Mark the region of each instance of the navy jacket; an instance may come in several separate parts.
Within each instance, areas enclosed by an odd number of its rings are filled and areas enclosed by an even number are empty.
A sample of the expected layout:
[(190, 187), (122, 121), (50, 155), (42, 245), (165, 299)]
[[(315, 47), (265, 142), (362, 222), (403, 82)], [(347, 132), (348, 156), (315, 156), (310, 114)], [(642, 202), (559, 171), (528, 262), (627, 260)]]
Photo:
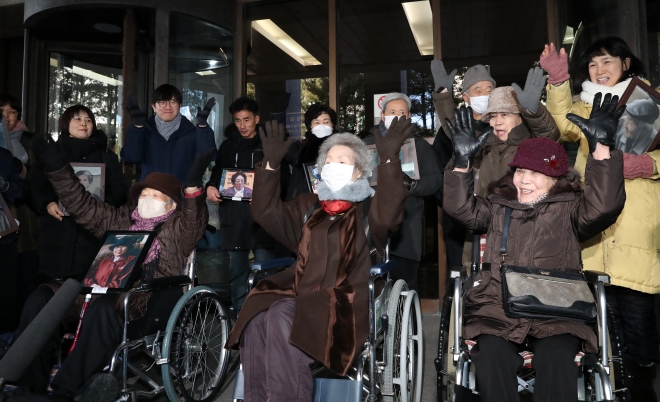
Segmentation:
[(213, 130), (208, 126), (203, 128), (194, 126), (186, 117), (182, 116), (179, 129), (172, 134), (168, 140), (161, 136), (156, 129), (155, 117), (151, 116), (142, 128), (131, 126), (126, 136), (124, 145), (120, 153), (122, 161), (141, 165), (142, 171), (140, 181), (144, 181), (147, 175), (153, 172), (158, 172), (172, 174), (183, 184), (190, 168), (197, 154), (216, 147)]

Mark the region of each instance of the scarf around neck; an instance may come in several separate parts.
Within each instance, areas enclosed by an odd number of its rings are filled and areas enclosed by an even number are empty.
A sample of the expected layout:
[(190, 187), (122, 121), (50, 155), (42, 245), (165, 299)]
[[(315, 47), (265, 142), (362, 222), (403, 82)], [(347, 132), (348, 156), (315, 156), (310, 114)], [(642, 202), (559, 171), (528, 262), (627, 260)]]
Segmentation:
[(167, 140), (169, 140), (170, 136), (179, 129), (182, 117), (180, 113), (171, 121), (167, 123), (161, 119), (156, 115), (155, 120), (157, 130), (160, 135)]
[(375, 191), (369, 186), (369, 181), (365, 178), (360, 178), (346, 185), (336, 191), (332, 191), (323, 181), (320, 181), (317, 187), (319, 201), (331, 201), (336, 200), (352, 202), (359, 202), (374, 195)]
[(609, 93), (613, 96), (617, 95), (621, 98), (632, 78), (626, 80), (619, 83), (612, 87), (601, 85), (587, 80), (582, 83), (582, 88), (583, 90), (580, 95), (581, 100), (586, 104), (593, 105), (594, 96), (601, 91), (603, 97)]
[[(161, 223), (166, 221), (175, 211), (174, 208), (163, 215), (151, 218), (143, 218), (139, 213), (138, 208), (135, 208), (131, 216), (134, 222), (129, 228), (130, 231), (152, 231)], [(158, 239), (154, 239), (146, 258), (143, 263), (143, 265), (155, 260), (160, 254), (161, 248)]]

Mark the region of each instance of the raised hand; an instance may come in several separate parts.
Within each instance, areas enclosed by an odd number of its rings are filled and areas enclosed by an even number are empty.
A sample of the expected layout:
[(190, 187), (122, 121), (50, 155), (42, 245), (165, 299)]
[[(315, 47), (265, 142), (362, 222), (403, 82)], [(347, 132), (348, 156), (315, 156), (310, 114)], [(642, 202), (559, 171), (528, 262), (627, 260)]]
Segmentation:
[(546, 82), (547, 76), (544, 76), (543, 68), (535, 67), (528, 71), (528, 73), (524, 88), (523, 90), (515, 83), (511, 84), (517, 94), (518, 100), (523, 110), (527, 110), (533, 114), (537, 112), (542, 92)]
[(198, 112), (196, 116), (197, 125), (200, 126), (206, 126), (208, 125), (207, 120), (210, 113), (216, 102), (214, 97), (211, 97), (207, 102), (202, 110), (198, 106)]
[(455, 77), (457, 73), (456, 69), (447, 74), (446, 70), (442, 61), (438, 59), (434, 59), (431, 63), (431, 68), (432, 74), (434, 81), (436, 91), (437, 90), (442, 87), (442, 88), (446, 88), (450, 91), (452, 90)]
[(473, 112), (471, 107), (463, 106), (454, 110), (454, 119), (456, 123), (454, 126), (449, 119), (445, 119), (446, 124), (450, 132), (453, 143), (454, 152), (453, 150), (454, 167), (461, 169), (465, 169), (469, 167), (471, 161), (479, 150), (482, 148), (488, 137), (493, 131), (493, 127), (488, 127), (478, 138), (473, 127), (472, 118)]
[(585, 119), (575, 114), (567, 114), (567, 119), (579, 127), (587, 138), (589, 146), (590, 153), (594, 153), (599, 143), (612, 149), (615, 144), (615, 136), (619, 119), (625, 111), (626, 104), (616, 109), (619, 97), (617, 96), (612, 97), (610, 93), (606, 94), (601, 104), (602, 93), (598, 92), (594, 97), (593, 106), (589, 119)]
[(260, 128), (260, 136), (264, 154), (263, 165), (267, 168), (277, 169), (289, 148), (295, 141), (293, 138), (289, 138), (285, 141), (286, 134), (284, 125), (274, 120), (265, 123), (265, 132), (263, 127)]
[(378, 152), (381, 163), (385, 163), (394, 160), (399, 160), (399, 152), (405, 140), (409, 138), (413, 128), (411, 119), (402, 116), (394, 118), (389, 128), (385, 137), (380, 132), (380, 130), (375, 130), (375, 135), (376, 148)]
[(137, 104), (137, 100), (135, 96), (128, 96), (125, 100), (125, 105), (128, 111), (128, 112), (132, 119), (133, 125), (138, 126), (144, 126), (147, 116), (146, 111), (141, 109)]
[(183, 184), (183, 187), (202, 187), (203, 183), (203, 176), (211, 161), (213, 155), (214, 149), (210, 149), (208, 150), (197, 154), (194, 161), (190, 168), (186, 178)]
[(32, 140), (31, 144), (31, 148), (37, 160), (41, 162), (49, 171), (56, 171), (62, 169), (68, 162), (65, 155), (61, 153), (53, 140), (49, 134), (43, 134), (41, 135), (35, 135)]
[(568, 56), (563, 48), (557, 53), (555, 46), (552, 42), (550, 45), (546, 45), (540, 57), (540, 62), (541, 66), (548, 74), (548, 83), (555, 85), (563, 83), (570, 78), (568, 71)]

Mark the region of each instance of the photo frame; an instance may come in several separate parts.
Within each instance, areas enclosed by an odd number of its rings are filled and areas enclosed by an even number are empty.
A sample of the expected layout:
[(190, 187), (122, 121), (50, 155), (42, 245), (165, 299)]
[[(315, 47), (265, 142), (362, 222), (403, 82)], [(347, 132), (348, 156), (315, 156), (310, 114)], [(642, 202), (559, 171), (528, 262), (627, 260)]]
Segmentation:
[(0, 193), (0, 239), (10, 234), (18, 231), (19, 227), (2, 195)]
[(616, 134), (615, 148), (627, 153), (639, 155), (656, 149), (660, 140), (660, 94), (638, 77), (633, 77), (617, 106), (626, 105), (626, 110), (619, 121)]
[[(403, 173), (407, 174), (411, 179), (418, 180), (420, 177), (418, 161), (414, 139), (408, 138), (404, 143), (399, 153), (399, 157), (401, 162)], [(380, 159), (375, 145), (368, 145), (367, 147), (370, 155), (371, 167), (372, 171), (371, 175), (368, 179), (369, 183), (372, 187), (377, 185), (377, 168), (380, 163)]]
[(141, 271), (141, 266), (156, 236), (156, 231), (106, 231), (102, 244), (83, 281), (83, 293), (105, 293), (124, 292), (130, 289), (133, 283)]
[(221, 198), (236, 201), (248, 201), (252, 199), (252, 194), (254, 183), (254, 170), (231, 168), (227, 168), (222, 170), (219, 188)]
[[(81, 183), (89, 193), (91, 193), (94, 198), (102, 202), (105, 200), (105, 189), (106, 167), (104, 163), (84, 163), (72, 162), (70, 164)], [(65, 216), (69, 216), (69, 215), (65, 208), (59, 200), (58, 202), (58, 206)]]
[(8, 150), (13, 153), (13, 148), (11, 142), (7, 121), (4, 116), (0, 115), (1, 124), (0, 125), (0, 147), (4, 148)]
[(303, 169), (305, 176), (307, 185), (309, 192), (314, 194), (318, 194), (318, 190), (317, 188), (318, 184), (321, 180), (320, 174), (318, 173), (317, 164), (315, 163), (303, 163)]

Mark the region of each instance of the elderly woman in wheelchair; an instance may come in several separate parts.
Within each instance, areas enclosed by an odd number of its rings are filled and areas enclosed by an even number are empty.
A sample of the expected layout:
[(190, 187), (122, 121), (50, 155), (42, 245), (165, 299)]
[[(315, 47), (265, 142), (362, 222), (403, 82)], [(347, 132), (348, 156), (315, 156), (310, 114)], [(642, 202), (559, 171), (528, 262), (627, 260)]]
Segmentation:
[(548, 139), (539, 138), (522, 141), (511, 165), (511, 172), (490, 185), (490, 194), (486, 199), (473, 195), (474, 181), (470, 163), (472, 157), (491, 133), (487, 132), (477, 139), (472, 128), (470, 107), (455, 111), (456, 126), (450, 127), (454, 144), (454, 161), (446, 169), (444, 210), (473, 230), (488, 234), (482, 270), (467, 281), (464, 287), (462, 311), (463, 322), (462, 339), (476, 341), (470, 353), (482, 401), (512, 402), (519, 400), (517, 370), (524, 363), (518, 349), (524, 344), (534, 352), (532, 365), (536, 371), (534, 401), (576, 401), (578, 393), (577, 387), (578, 367), (573, 359), (581, 349), (588, 353), (598, 353), (598, 341), (592, 327), (579, 320), (568, 318), (520, 318), (509, 310), (505, 311), (506, 283), (501, 273), (507, 265), (543, 268), (548, 276), (553, 270), (578, 272), (581, 268), (580, 242), (601, 232), (615, 222), (625, 203), (621, 152), (612, 149), (617, 122), (625, 107), (615, 111), (617, 97), (606, 96), (600, 109), (600, 95), (597, 94), (590, 120), (570, 115), (569, 119), (581, 128), (589, 140), (591, 155), (588, 161), (584, 186), (576, 172), (568, 167), (568, 158), (561, 145)]
[[(370, 174), (368, 148), (353, 134), (336, 134), (322, 145), (317, 162), (323, 180), (319, 185), (318, 194), (303, 194), (288, 202), (280, 201), (280, 163), (293, 139), (285, 140), (284, 126), (271, 121), (261, 133), (265, 160), (257, 166), (253, 198), (251, 208), (255, 220), (279, 241), (291, 250), (297, 250), (298, 256), (294, 266), (260, 281), (249, 294), (228, 341), (228, 347), (236, 348), (239, 344), (245, 381), (245, 398), (246, 402), (271, 400), (311, 401), (314, 386), (309, 364), (318, 361), (335, 373), (343, 376), (360, 353), (369, 333), (369, 278), (374, 254), (382, 255), (388, 236), (396, 231), (403, 218), (403, 204), (409, 193), (403, 183), (399, 151), (411, 131), (411, 120), (402, 118), (392, 124), (386, 138), (377, 133), (376, 144), (381, 163), (378, 167), (378, 189), (374, 192), (367, 179)], [(365, 230), (367, 219), (374, 250), (370, 247)]]
[[(96, 237), (101, 237), (107, 230), (124, 230), (157, 231), (156, 236), (142, 265), (140, 276), (133, 286), (138, 286), (142, 282), (154, 279), (180, 275), (182, 267), (198, 241), (203, 236), (208, 220), (208, 212), (202, 187), (202, 175), (212, 156), (212, 151), (198, 155), (185, 182), (182, 196), (182, 186), (173, 175), (152, 172), (143, 182), (134, 184), (130, 192), (133, 199), (138, 202), (138, 207), (133, 210), (127, 206), (116, 208), (94, 199), (80, 183), (71, 167), (53, 144), (42, 139), (33, 143), (33, 150), (38, 159), (45, 165), (48, 177), (65, 207), (76, 222)], [(73, 396), (78, 392), (88, 378), (101, 371), (109, 362), (115, 349), (122, 340), (124, 311), (123, 300), (117, 293), (94, 296), (83, 318), (81, 331), (75, 347), (68, 356), (51, 382), (58, 394)], [(32, 388), (34, 392), (43, 392), (48, 384), (48, 378), (55, 359), (55, 338), (52, 343), (45, 346), (40, 356), (28, 369), (18, 384)], [(40, 286), (29, 298), (23, 311), (18, 333), (23, 331), (59, 288), (59, 284), (54, 283)], [(132, 322), (145, 314), (149, 293), (140, 293), (133, 296), (127, 314)], [(68, 321), (77, 322), (84, 296), (80, 296), (67, 315)], [(172, 295), (174, 304), (183, 293), (181, 288), (176, 288), (177, 293)]]

